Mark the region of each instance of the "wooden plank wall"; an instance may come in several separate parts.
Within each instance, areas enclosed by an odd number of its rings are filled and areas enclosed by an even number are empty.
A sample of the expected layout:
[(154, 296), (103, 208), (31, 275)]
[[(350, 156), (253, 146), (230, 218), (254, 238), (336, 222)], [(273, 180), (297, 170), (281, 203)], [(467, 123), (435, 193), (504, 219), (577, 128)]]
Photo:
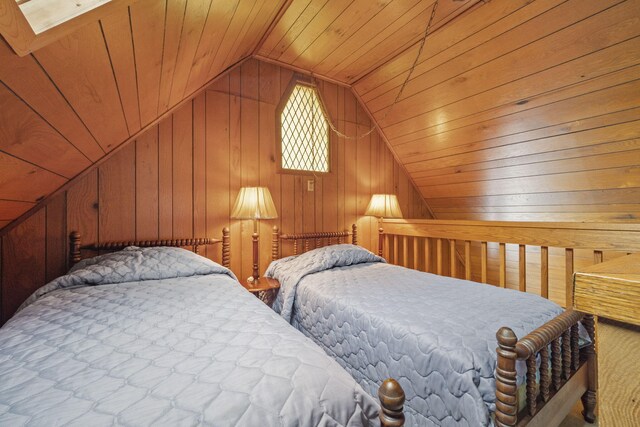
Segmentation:
[(252, 53), (286, 1), (246, 0), (214, 1), (210, 0), (139, 0), (128, 6), (121, 6), (101, 19), (89, 22), (62, 38), (24, 57), (18, 57), (0, 36), (0, 228), (17, 218), (47, 196), (127, 140), (133, 137), (157, 118), (204, 86), (213, 78)]
[[(317, 176), (276, 174), (275, 109), (294, 72), (274, 65), (251, 60), (232, 71), (166, 119), (146, 132), (61, 194), (52, 199), (38, 212), (1, 239), (2, 320), (6, 320), (23, 300), (36, 288), (65, 271), (67, 234), (73, 230), (81, 231), (84, 242), (130, 239), (176, 238), (198, 236), (219, 237), (222, 227), (230, 226), (232, 241), (232, 268), (239, 277), (247, 277), (251, 271), (251, 222), (229, 220), (230, 210), (240, 186), (262, 185), (270, 187), (279, 215), (279, 219), (261, 222), (261, 272), (269, 262), (271, 226), (277, 225), (286, 233), (345, 230), (355, 221), (359, 227), (361, 244), (373, 250), (377, 249), (377, 222), (371, 218), (362, 216), (372, 193), (393, 192), (398, 194), (405, 218), (429, 218), (426, 205), (377, 133), (358, 140), (347, 140), (331, 135), (331, 174)], [(369, 119), (348, 88), (320, 81), (319, 87), (328, 111), (337, 127), (351, 136), (370, 129)], [(307, 192), (307, 180), (315, 180), (315, 191)], [(210, 250), (207, 255), (219, 261), (219, 250)]]
[(417, 45), (407, 50), (355, 83), (354, 88), (380, 125), (392, 148), (406, 167), (438, 219), (461, 219), (519, 221), (639, 221), (640, 210), (640, 0), (514, 0), (487, 2), (457, 18), (430, 36), (401, 101), (389, 110), (417, 52)]

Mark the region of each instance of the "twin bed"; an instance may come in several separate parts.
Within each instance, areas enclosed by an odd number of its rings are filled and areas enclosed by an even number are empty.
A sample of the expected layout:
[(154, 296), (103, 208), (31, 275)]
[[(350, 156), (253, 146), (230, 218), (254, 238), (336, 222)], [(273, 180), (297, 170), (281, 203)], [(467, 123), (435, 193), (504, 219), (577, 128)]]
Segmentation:
[[(274, 262), (265, 274), (281, 281), (281, 289), (274, 306), (279, 315), (243, 289), (228, 269), (182, 249), (151, 247), (156, 245), (193, 246), (217, 242), (203, 239), (168, 242), (128, 242), (91, 248), (99, 250), (139, 246), (81, 261), (66, 275), (38, 290), (0, 331), (0, 425), (114, 425), (378, 425), (401, 426), (406, 417), (407, 425), (515, 425), (548, 418), (519, 416), (518, 400), (535, 416), (536, 402), (562, 398), (560, 387), (578, 377), (582, 382), (593, 346), (587, 335), (584, 347), (579, 351), (578, 324), (584, 317), (533, 295), (423, 273), (387, 264), (382, 258), (354, 245), (332, 245)], [(288, 236), (294, 241), (335, 243), (346, 236), (340, 233)], [(80, 237), (74, 235), (71, 246), (72, 262), (80, 261)], [(228, 232), (223, 245), (223, 264), (229, 265)], [(278, 235), (272, 253), (279, 259), (279, 241), (288, 237)], [(593, 340), (593, 325), (586, 319), (587, 329)], [(526, 387), (520, 399), (516, 396), (519, 385)], [(383, 407), (372, 397), (379, 394)], [(399, 380), (382, 382), (390, 376)]]

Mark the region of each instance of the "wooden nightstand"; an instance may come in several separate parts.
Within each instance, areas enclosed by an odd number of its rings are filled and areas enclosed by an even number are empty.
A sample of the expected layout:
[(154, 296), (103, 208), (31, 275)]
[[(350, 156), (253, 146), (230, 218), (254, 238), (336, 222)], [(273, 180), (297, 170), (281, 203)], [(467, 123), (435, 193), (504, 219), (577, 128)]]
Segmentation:
[(266, 277), (261, 277), (252, 282), (245, 280), (242, 284), (247, 290), (271, 307), (276, 297), (280, 287), (279, 281), (275, 279)]

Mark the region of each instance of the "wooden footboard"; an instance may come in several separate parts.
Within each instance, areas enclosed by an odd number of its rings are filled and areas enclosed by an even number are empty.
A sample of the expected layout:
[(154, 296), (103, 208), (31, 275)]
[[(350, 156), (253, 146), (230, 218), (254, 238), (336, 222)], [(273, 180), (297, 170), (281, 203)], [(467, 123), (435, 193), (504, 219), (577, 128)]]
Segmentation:
[[(596, 366), (594, 322), (593, 316), (569, 310), (550, 321), (519, 340), (510, 328), (504, 327), (497, 332), (496, 403), (495, 422), (498, 427), (515, 426), (549, 426), (558, 425), (569, 412), (576, 401), (576, 397), (581, 395), (585, 409), (584, 416), (589, 423), (595, 421)], [(526, 381), (526, 407), (518, 414), (518, 398), (516, 378), (516, 364), (518, 360), (526, 361), (527, 368)], [(579, 349), (579, 321), (583, 324), (591, 339), (591, 344)], [(540, 369), (537, 365), (538, 354), (540, 358)]]

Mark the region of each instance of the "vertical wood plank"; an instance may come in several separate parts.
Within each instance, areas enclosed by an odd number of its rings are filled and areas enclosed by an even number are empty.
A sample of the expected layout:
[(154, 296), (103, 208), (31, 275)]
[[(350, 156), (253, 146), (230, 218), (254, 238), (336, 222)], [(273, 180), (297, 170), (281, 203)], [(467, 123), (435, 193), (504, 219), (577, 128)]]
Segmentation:
[(87, 242), (98, 242), (98, 213), (99, 209), (98, 194), (98, 171), (95, 169), (75, 183), (67, 192), (67, 208), (66, 215), (67, 229), (69, 233), (76, 231), (81, 234), (82, 241)]
[(526, 245), (519, 245), (519, 290), (522, 292), (526, 292)]
[(174, 238), (191, 237), (193, 233), (193, 122), (193, 112), (192, 103), (188, 102), (173, 114), (173, 179), (172, 214)]
[(67, 262), (67, 251), (68, 243), (66, 227), (66, 193), (63, 192), (51, 200), (46, 206), (46, 274), (45, 281), (50, 281), (61, 275), (65, 274)]
[[(26, 298), (44, 283), (46, 275), (46, 219), (45, 210), (41, 209), (15, 228), (7, 235), (3, 237), (2, 252), (2, 260), (12, 260), (8, 262), (3, 262), (2, 277), (3, 286), (2, 293), (2, 322), (6, 321), (15, 311)], [(29, 250), (25, 250), (25, 242), (29, 242)]]
[(545, 298), (549, 298), (549, 251), (547, 246), (542, 246), (541, 249), (541, 296)]
[(419, 268), (419, 238), (417, 237), (413, 237), (412, 240), (413, 245), (412, 262), (412, 268), (416, 270), (420, 269)]
[[(206, 191), (207, 219), (206, 224), (208, 236), (218, 236), (222, 229), (229, 226), (229, 219), (232, 201), (230, 197), (230, 151), (229, 128), (230, 119), (229, 114), (229, 94), (222, 92), (206, 91), (206, 98)], [(218, 249), (208, 249), (208, 256), (217, 262), (221, 258)], [(228, 89), (228, 77), (224, 81)], [(232, 241), (232, 247), (239, 242)]]
[(158, 208), (158, 127), (156, 126), (141, 135), (135, 142), (135, 175), (136, 195), (135, 199), (136, 207), (136, 239), (140, 240), (147, 239), (158, 239)]
[(499, 243), (499, 281), (500, 287), (505, 288), (506, 286), (506, 270), (507, 266), (506, 255), (506, 243)]
[(98, 241), (118, 241), (135, 239), (135, 229), (136, 225), (135, 216), (135, 187), (131, 184), (135, 182), (135, 144), (130, 144), (120, 150), (112, 157), (100, 166), (98, 171), (99, 175), (98, 189), (99, 205), (99, 218)]
[[(206, 98), (205, 94), (201, 94), (193, 99), (193, 153), (192, 157), (193, 179), (193, 237), (206, 236), (206, 139), (206, 119), (205, 114), (206, 102)], [(221, 229), (218, 232), (210, 236), (221, 237)]]
[(171, 117), (160, 122), (158, 126), (159, 135), (158, 136), (158, 234), (160, 239), (170, 239), (174, 237), (173, 228), (173, 129), (173, 121)]

